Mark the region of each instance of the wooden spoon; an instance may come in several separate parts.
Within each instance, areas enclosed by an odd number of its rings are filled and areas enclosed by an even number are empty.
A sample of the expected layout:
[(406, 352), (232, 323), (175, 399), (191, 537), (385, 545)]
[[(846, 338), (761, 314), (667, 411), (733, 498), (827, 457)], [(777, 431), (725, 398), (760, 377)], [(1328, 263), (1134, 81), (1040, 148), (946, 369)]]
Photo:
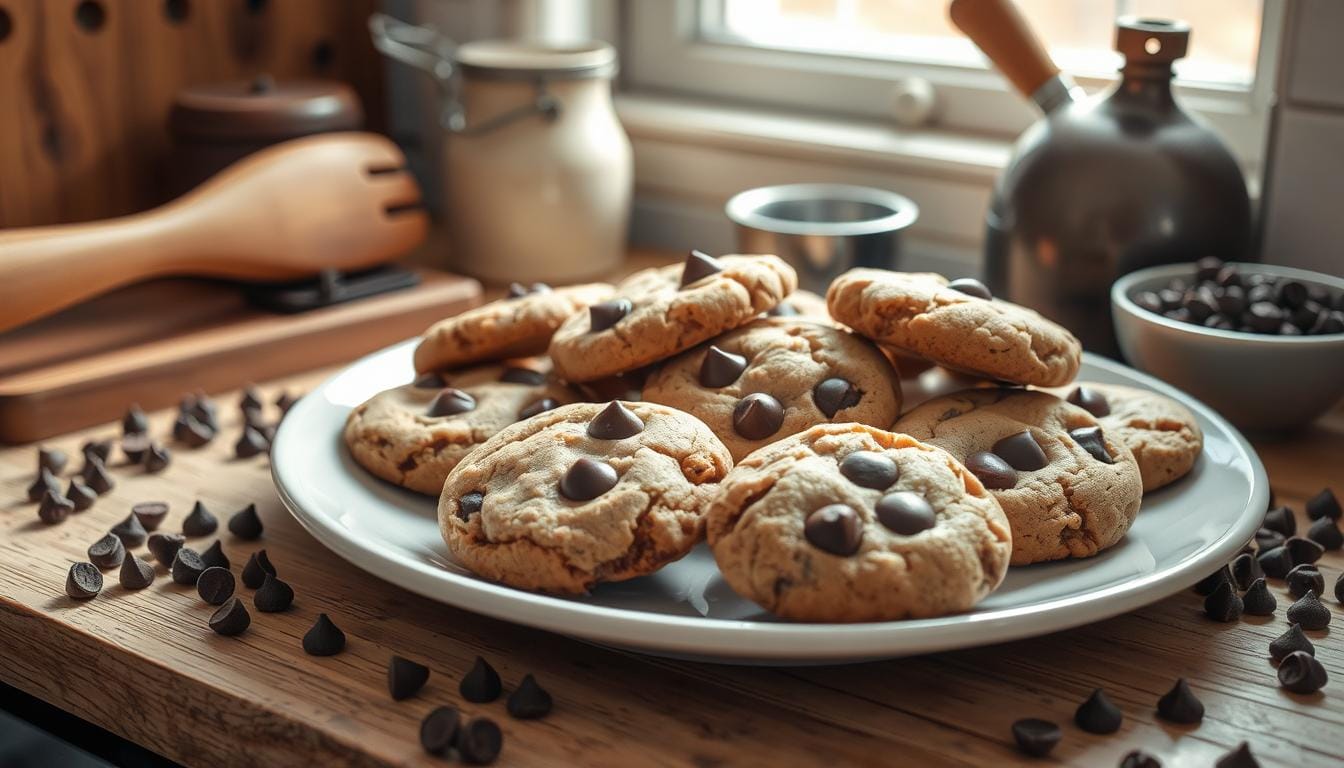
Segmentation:
[(428, 219), (419, 206), (420, 193), (399, 149), (385, 137), (366, 133), (334, 133), (287, 141), (243, 159), (176, 201), (140, 214), (89, 223), (0, 231), (0, 331), (40, 317), (120, 286), (167, 275), (188, 275), (252, 281), (297, 280), (329, 268), (352, 270), (372, 267), (401, 255), (424, 240)]

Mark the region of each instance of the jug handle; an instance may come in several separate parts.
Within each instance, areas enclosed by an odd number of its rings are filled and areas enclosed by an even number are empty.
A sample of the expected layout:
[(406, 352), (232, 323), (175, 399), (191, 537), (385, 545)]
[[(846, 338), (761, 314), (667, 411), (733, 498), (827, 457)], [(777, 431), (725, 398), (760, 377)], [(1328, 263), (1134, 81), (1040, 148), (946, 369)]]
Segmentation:
[(951, 0), (948, 8), (949, 16), (954, 25), (967, 35), (1015, 88), (1024, 96), (1032, 100), (1046, 113), (1082, 96), (1081, 91), (1054, 63), (1038, 37), (1011, 0)]

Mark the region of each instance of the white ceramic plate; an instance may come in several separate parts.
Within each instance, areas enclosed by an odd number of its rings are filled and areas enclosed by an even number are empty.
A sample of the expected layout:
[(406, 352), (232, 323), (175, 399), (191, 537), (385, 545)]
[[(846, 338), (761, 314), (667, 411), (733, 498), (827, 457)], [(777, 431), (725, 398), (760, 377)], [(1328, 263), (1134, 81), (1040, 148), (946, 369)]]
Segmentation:
[(704, 545), (656, 574), (622, 583), (602, 585), (587, 597), (570, 599), (523, 592), (477, 578), (454, 561), (439, 536), (434, 501), (381, 482), (357, 467), (342, 444), (341, 428), (349, 410), (377, 392), (412, 379), (412, 341), (367, 356), (322, 384), (293, 407), (279, 429), (271, 459), (279, 495), (302, 525), (331, 550), (374, 575), (429, 598), (483, 614), (592, 641), (658, 654), (744, 663), (781, 664), (865, 660), (994, 643), (1057, 631), (1110, 617), (1159, 600), (1194, 583), (1231, 558), (1259, 526), (1269, 495), (1264, 467), (1241, 435), (1207, 407), (1155, 379), (1113, 362), (1087, 355), (1079, 378), (1151, 388), (1179, 400), (1197, 414), (1205, 434), (1205, 452), (1190, 476), (1145, 498), (1139, 517), (1124, 542), (1094, 558), (1011, 569), (1004, 584), (971, 613), (924, 620), (857, 624), (809, 624), (780, 621), (727, 588)]

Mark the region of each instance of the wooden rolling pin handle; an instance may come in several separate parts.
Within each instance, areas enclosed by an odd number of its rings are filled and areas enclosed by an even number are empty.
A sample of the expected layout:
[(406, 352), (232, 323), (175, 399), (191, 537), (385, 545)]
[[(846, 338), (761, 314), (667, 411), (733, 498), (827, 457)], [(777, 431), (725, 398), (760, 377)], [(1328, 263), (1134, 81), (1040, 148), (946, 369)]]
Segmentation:
[(1053, 63), (1038, 37), (1032, 31), (1012, 0), (950, 0), (949, 13), (952, 22), (973, 41), (1015, 88), (1027, 98), (1034, 100), (1039, 89), (1060, 72), (1059, 68)]

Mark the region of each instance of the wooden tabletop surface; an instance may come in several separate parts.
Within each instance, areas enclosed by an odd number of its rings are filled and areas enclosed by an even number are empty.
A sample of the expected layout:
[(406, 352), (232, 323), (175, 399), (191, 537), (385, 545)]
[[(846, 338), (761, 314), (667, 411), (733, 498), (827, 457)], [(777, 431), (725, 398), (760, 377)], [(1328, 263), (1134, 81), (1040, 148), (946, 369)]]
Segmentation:
[[(60, 525), (44, 526), (24, 496), (37, 463), (34, 446), (0, 449), (0, 680), (186, 765), (421, 765), (441, 762), (422, 753), (416, 738), (422, 716), (442, 703), (497, 720), (506, 735), (500, 765), (1002, 765), (1028, 761), (1013, 749), (1009, 726), (1018, 717), (1039, 716), (1061, 723), (1065, 735), (1051, 759), (1074, 766), (1111, 766), (1136, 747), (1150, 751), (1168, 766), (1206, 766), (1245, 739), (1265, 764), (1340, 765), (1344, 749), (1344, 610), (1330, 597), (1334, 631), (1309, 633), (1332, 680), (1320, 694), (1302, 697), (1279, 689), (1266, 645), (1285, 629), (1286, 592), (1278, 584), (1276, 616), (1223, 625), (1203, 618), (1200, 598), (1187, 591), (1130, 614), (1082, 628), (1003, 645), (858, 665), (798, 668), (753, 668), (686, 662), (625, 653), (471, 614), (419, 597), (362, 573), (319, 545), (286, 513), (274, 491), (265, 457), (231, 458), (240, 427), (232, 393), (218, 396), (225, 427), (216, 442), (196, 451), (174, 444), (174, 463), (159, 476), (114, 462), (115, 490)], [(81, 603), (64, 596), (67, 568), (136, 502), (152, 498), (172, 505), (164, 530), (175, 531), (197, 498), (221, 517), (256, 502), (266, 529), (257, 543), (219, 536), (237, 574), (251, 552), (262, 547), (298, 596), (292, 611), (253, 615), (253, 626), (239, 638), (216, 637), (206, 626), (212, 609), (162, 571), (149, 589), (128, 593), (110, 571), (102, 595)], [(1256, 442), (1279, 501), (1301, 511), (1304, 501), (1327, 484), (1344, 492), (1344, 411), (1338, 411), (1290, 440)], [(509, 688), (530, 671), (555, 696), (555, 711), (540, 722), (511, 720), (501, 701), (480, 706), (462, 701), (457, 680), (478, 653), (492, 662)], [(1125, 712), (1124, 727), (1111, 737), (1086, 734), (1072, 725), (1073, 709), (1096, 687), (1102, 687)], [(1172, 726), (1155, 718), (1154, 704), (1179, 676), (1187, 678), (1208, 711), (1199, 727)], [(421, 661), (433, 670), (428, 686), (417, 697), (394, 704), (386, 689), (386, 666), (392, 653)], [(299, 642), (320, 612), (328, 613), (350, 638), (346, 652), (328, 659), (305, 656)], [(76, 458), (85, 438), (118, 436), (118, 425), (109, 424), (49, 442)], [(326, 371), (264, 385), (266, 394), (310, 389)], [(1344, 555), (1331, 551), (1321, 563), (1329, 585), (1344, 566)], [(154, 434), (168, 435), (172, 413), (152, 414)], [(214, 537), (190, 542), (202, 550)]]

